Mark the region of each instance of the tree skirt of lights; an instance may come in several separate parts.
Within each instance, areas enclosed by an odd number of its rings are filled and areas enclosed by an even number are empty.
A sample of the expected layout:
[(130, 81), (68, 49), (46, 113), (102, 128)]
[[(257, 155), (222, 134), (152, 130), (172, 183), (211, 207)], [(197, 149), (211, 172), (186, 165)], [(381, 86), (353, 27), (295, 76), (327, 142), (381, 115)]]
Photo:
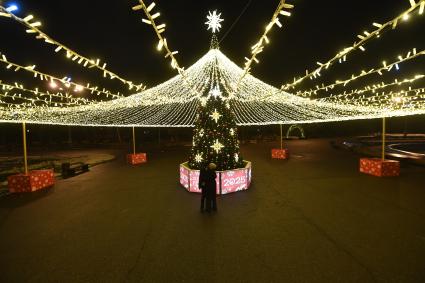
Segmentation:
[[(216, 188), (217, 194), (222, 195), (239, 191), (247, 190), (251, 184), (252, 176), (252, 166), (250, 161), (244, 161), (246, 167), (231, 170), (221, 171), (216, 171), (217, 175), (216, 182)], [(188, 161), (184, 163), (180, 164), (180, 183), (186, 190), (190, 192), (201, 193), (198, 184), (200, 171), (195, 169), (191, 169), (188, 165)]]

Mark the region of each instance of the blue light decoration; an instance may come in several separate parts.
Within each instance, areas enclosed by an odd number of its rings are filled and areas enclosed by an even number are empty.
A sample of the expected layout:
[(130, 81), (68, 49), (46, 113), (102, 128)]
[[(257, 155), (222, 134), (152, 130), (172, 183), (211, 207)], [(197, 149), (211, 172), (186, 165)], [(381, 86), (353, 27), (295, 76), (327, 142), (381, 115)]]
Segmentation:
[(9, 13), (15, 12), (19, 10), (19, 6), (15, 3), (9, 3), (7, 6), (6, 11), (11, 12)]

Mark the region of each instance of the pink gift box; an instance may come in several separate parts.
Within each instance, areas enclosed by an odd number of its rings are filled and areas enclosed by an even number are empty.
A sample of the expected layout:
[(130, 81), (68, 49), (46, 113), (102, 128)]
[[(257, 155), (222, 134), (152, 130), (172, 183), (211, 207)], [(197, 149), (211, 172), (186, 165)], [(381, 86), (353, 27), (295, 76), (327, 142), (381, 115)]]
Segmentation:
[(377, 158), (361, 158), (360, 161), (360, 172), (380, 177), (399, 176), (400, 172), (400, 165), (399, 161), (391, 160), (384, 160)]
[(272, 149), (271, 152), (272, 158), (275, 159), (285, 159), (289, 158), (289, 153), (288, 149)]
[(147, 162), (147, 158), (146, 153), (138, 153), (134, 154), (128, 154), (127, 156), (127, 160), (129, 164), (134, 165), (142, 164)]
[(12, 175), (8, 177), (8, 184), (9, 192), (13, 193), (24, 192), (32, 192), (53, 186), (55, 183), (54, 173), (53, 169), (49, 169), (45, 170), (36, 170), (30, 171), (27, 175), (23, 174)]

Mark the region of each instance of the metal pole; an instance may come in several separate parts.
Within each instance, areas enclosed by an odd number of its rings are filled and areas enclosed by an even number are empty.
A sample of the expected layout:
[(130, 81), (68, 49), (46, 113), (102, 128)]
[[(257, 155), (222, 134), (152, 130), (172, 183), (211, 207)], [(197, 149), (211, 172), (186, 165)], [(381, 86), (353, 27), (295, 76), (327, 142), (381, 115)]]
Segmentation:
[(23, 143), (24, 161), (24, 169), (25, 175), (28, 175), (28, 170), (27, 153), (27, 149), (26, 132), (26, 126), (25, 122), (22, 122), (22, 127)]
[(282, 124), (280, 124), (280, 148), (282, 151), (283, 147), (283, 143), (282, 138), (283, 140), (283, 135)]
[(133, 154), (136, 154), (136, 150), (135, 135), (135, 129), (136, 128), (132, 127), (133, 137)]
[(385, 159), (385, 151), (386, 135), (386, 121), (385, 117), (383, 117), (382, 124), (382, 161), (386, 160)]

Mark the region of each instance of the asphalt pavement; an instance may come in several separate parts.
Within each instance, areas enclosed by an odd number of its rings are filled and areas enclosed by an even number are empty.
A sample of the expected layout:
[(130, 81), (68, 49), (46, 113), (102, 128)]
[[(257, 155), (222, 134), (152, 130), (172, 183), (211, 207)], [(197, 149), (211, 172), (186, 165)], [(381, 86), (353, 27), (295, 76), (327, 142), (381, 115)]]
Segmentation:
[(358, 170), (359, 157), (347, 151), (332, 148), (327, 140), (299, 140), (285, 143), (292, 153), (289, 160), (271, 160), (270, 153), (273, 143), (251, 144), (242, 147), (243, 157), (253, 162), (253, 183), (248, 191), (223, 196), (218, 199), (218, 213), (200, 214), (199, 209), (200, 195), (188, 193), (178, 183), (178, 164), (187, 159), (189, 148), (180, 148), (148, 153), (148, 164), (133, 167), (125, 163), (124, 153), (114, 161), (94, 167), (90, 172), (65, 180), (59, 180), (53, 189), (31, 194), (0, 196), (0, 282), (425, 282), (425, 167), (402, 164), (401, 176), (397, 178), (381, 178), (360, 174)]

